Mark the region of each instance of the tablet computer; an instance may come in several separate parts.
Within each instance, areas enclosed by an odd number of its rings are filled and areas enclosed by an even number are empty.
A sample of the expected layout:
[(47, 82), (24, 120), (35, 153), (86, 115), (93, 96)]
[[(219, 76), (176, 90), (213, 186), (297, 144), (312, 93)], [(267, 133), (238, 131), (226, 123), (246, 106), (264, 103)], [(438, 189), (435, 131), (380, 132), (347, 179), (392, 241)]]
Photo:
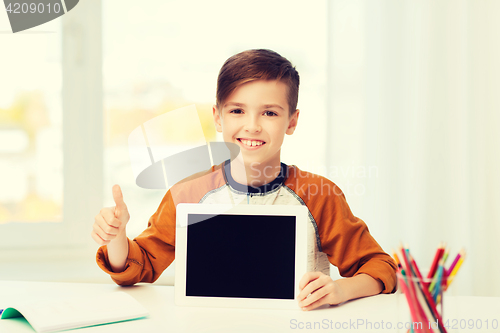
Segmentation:
[(299, 292), (298, 285), (307, 268), (307, 219), (308, 209), (304, 206), (253, 205), (178, 204), (176, 212), (175, 285), (175, 301), (177, 305), (190, 306), (235, 307), (290, 309), (299, 308), (296, 298)]

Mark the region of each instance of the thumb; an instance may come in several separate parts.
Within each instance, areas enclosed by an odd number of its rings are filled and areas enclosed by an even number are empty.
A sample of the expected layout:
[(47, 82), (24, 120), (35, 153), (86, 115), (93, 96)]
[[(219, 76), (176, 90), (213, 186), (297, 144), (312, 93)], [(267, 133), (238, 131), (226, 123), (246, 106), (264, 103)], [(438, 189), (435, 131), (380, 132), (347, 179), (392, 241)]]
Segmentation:
[(112, 189), (113, 194), (113, 198), (116, 205), (115, 212), (115, 216), (118, 217), (119, 213), (125, 212), (127, 211), (127, 207), (123, 199), (123, 195), (121, 189), (119, 185), (114, 185)]

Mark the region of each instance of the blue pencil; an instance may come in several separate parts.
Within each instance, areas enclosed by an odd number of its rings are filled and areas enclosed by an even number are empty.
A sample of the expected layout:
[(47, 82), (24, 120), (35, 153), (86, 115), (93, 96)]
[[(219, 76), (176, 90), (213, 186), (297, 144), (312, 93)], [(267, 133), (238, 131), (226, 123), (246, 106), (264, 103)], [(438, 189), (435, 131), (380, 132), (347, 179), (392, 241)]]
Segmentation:
[(434, 302), (437, 302), (437, 298), (439, 293), (441, 292), (442, 286), (443, 269), (444, 265), (443, 259), (441, 259), (438, 267), (436, 283), (434, 287), (433, 294)]

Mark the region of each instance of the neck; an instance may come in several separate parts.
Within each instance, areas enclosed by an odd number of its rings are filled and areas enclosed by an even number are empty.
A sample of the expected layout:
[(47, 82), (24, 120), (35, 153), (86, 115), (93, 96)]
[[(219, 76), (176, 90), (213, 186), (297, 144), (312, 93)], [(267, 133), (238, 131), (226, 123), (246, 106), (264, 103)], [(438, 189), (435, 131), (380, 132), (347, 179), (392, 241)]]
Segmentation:
[(245, 164), (239, 158), (235, 158), (231, 163), (231, 175), (233, 179), (237, 182), (241, 184), (248, 185), (254, 187), (258, 187), (266, 184), (271, 182), (279, 176), (281, 169), (281, 164), (279, 160), (272, 163), (253, 163), (249, 165)]

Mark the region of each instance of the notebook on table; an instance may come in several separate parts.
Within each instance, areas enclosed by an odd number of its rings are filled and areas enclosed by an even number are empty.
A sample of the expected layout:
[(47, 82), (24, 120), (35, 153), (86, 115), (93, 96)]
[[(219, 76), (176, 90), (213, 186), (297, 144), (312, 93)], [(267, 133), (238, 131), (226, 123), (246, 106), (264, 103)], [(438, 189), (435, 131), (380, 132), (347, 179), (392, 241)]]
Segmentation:
[(111, 292), (97, 295), (76, 297), (72, 296), (61, 297), (57, 297), (53, 299), (41, 299), (25, 300), (16, 302), (9, 307), (2, 311), (0, 319), (6, 319), (24, 317), (37, 333), (46, 333), (98, 325), (108, 324), (142, 318), (150, 316), (148, 310), (144, 307), (131, 296), (123, 292)]

